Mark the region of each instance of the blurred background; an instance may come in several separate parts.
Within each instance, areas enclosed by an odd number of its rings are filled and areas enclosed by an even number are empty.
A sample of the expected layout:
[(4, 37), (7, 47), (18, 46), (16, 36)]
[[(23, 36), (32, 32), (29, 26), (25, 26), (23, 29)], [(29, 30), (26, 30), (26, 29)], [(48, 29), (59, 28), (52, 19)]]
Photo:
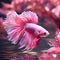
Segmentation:
[[(35, 12), (38, 16), (39, 22), (38, 24), (41, 26), (42, 26), (50, 32), (50, 35), (48, 37), (44, 38), (43, 37), (39, 44), (37, 48), (33, 49), (32, 51), (36, 52), (41, 53), (41, 51), (49, 49), (49, 48), (53, 46), (48, 42), (51, 41), (55, 41), (55, 38), (57, 29), (59, 29), (60, 31), (60, 0), (0, 0), (0, 22), (1, 20), (0, 25), (0, 58), (2, 59), (3, 58), (4, 59), (15, 58), (15, 60), (22, 60), (26, 58), (27, 59), (25, 60), (29, 60), (29, 58), (30, 60), (35, 59), (34, 60), (37, 59), (35, 60), (39, 60), (42, 58), (37, 58), (37, 56), (33, 56), (33, 57), (29, 55), (24, 55), (26, 54), (23, 55), (20, 50), (19, 50), (17, 45), (10, 44), (12, 43), (8, 41), (7, 40), (7, 34), (3, 27), (2, 23), (1, 25), (2, 20), (5, 20), (6, 16), (6, 13), (13, 10), (17, 12), (19, 14), (20, 14), (24, 11), (31, 11)], [(19, 57), (19, 59), (16, 59), (16, 57)], [(14, 59), (9, 59), (12, 60)], [(23, 58), (24, 56), (25, 58)], [(47, 58), (46, 60), (48, 60)], [(52, 60), (51, 58), (50, 60)], [(44, 54), (43, 55), (44, 57)], [(28, 56), (28, 59), (27, 58)], [(33, 59), (31, 59), (30, 58), (31, 58)]]

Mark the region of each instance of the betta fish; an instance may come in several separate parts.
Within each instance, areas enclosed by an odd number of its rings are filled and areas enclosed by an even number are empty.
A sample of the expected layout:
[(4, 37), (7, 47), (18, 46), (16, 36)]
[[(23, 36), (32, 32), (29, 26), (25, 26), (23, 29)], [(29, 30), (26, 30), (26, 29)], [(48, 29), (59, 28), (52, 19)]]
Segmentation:
[[(38, 24), (38, 15), (37, 17), (36, 13), (29, 11), (24, 12), (18, 15), (15, 11), (11, 11), (13, 12), (9, 12), (7, 15), (6, 19), (3, 23), (5, 29), (8, 35), (7, 37), (9, 41), (11, 41), (12, 44), (18, 44), (19, 48), (19, 49), (23, 48), (25, 49), (23, 50), (31, 50), (35, 48), (35, 46), (36, 48), (38, 44), (42, 37), (47, 37), (49, 34), (49, 32), (45, 29), (42, 27), (36, 24)], [(26, 48), (24, 48), (24, 47), (25, 47)]]

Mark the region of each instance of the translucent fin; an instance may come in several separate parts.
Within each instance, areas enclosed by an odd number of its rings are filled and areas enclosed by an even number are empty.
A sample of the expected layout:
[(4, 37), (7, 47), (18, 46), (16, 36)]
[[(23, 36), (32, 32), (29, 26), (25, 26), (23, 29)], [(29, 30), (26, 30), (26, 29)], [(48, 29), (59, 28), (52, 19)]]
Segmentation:
[(32, 33), (25, 31), (24, 35), (20, 41), (19, 43), (20, 47), (18, 48), (23, 48), (24, 47), (26, 48), (22, 50), (31, 50), (37, 46), (33, 44), (37, 43), (36, 42), (32, 42), (36, 39), (37, 39), (35, 35), (34, 36), (34, 32)]
[[(13, 44), (16, 44), (19, 40), (23, 34), (24, 33), (24, 29), (23, 26), (20, 24), (22, 22), (23, 25), (23, 23), (22, 19), (20, 19), (16, 12), (9, 12), (7, 15), (7, 17), (5, 21), (3, 23), (5, 29), (8, 35), (8, 39), (10, 42), (11, 40)], [(17, 22), (21, 22), (19, 23)]]

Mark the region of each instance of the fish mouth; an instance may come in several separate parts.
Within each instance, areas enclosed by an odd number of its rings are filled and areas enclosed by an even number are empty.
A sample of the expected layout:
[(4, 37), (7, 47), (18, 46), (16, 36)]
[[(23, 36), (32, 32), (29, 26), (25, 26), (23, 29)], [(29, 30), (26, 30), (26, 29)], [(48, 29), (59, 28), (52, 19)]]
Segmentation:
[(41, 37), (46, 37), (51, 33), (43, 33), (38, 35)]

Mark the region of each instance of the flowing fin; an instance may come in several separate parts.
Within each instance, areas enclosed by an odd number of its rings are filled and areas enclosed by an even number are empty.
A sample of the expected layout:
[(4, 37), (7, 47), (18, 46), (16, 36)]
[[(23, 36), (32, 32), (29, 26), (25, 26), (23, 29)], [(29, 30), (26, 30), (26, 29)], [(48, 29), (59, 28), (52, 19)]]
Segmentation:
[(8, 34), (8, 39), (10, 42), (11, 40), (13, 44), (16, 44), (19, 40), (23, 34), (24, 33), (24, 29), (22, 25), (17, 22), (21, 22), (20, 23), (22, 22), (23, 25), (23, 22), (18, 16), (16, 12), (12, 12), (8, 14), (7, 13), (7, 18), (6, 19), (3, 23), (4, 27)]
[[(27, 23), (32, 23), (37, 24), (38, 22), (38, 15), (37, 17), (36, 13), (29, 11), (25, 12), (25, 11), (19, 16), (23, 16), (24, 17), (23, 21), (24, 21)], [(26, 20), (24, 20), (24, 19), (25, 19)]]
[[(38, 30), (38, 29), (36, 29), (36, 25), (33, 25), (38, 23), (38, 18), (35, 13), (32, 12), (30, 11), (29, 12), (23, 12), (22, 14), (19, 15), (17, 15), (17, 13), (16, 12), (11, 12), (11, 13), (7, 14), (7, 17), (4, 23), (3, 22), (5, 29), (7, 32), (8, 33), (8, 40), (11, 41), (13, 44), (17, 44), (18, 43), (19, 46), (20, 46), (19, 48), (22, 48), (25, 47), (25, 49), (24, 50), (30, 50), (34, 48), (37, 46), (37, 41), (40, 41), (39, 38), (37, 38), (37, 36), (38, 34), (36, 35), (35, 33), (35, 30)], [(26, 29), (29, 29), (29, 31), (27, 31)], [(29, 23), (33, 23), (31, 25)], [(27, 27), (26, 25), (28, 25)], [(34, 26), (32, 27), (32, 26)], [(33, 27), (35, 27), (33, 28)], [(28, 23), (28, 24), (27, 24)], [(28, 28), (29, 27), (29, 28)], [(40, 30), (40, 29), (39, 30)]]
[[(36, 43), (36, 39), (37, 41), (40, 40), (34, 35), (34, 32), (33, 33), (27, 32), (26, 30), (21, 40), (20, 40), (19, 45), (21, 46), (19, 48), (22, 48), (25, 47), (25, 49), (22, 50), (31, 50), (36, 47), (36, 44), (38, 44)], [(31, 30), (30, 31), (31, 31)], [(35, 41), (35, 42), (34, 41)], [(36, 43), (36, 44), (35, 44)]]

